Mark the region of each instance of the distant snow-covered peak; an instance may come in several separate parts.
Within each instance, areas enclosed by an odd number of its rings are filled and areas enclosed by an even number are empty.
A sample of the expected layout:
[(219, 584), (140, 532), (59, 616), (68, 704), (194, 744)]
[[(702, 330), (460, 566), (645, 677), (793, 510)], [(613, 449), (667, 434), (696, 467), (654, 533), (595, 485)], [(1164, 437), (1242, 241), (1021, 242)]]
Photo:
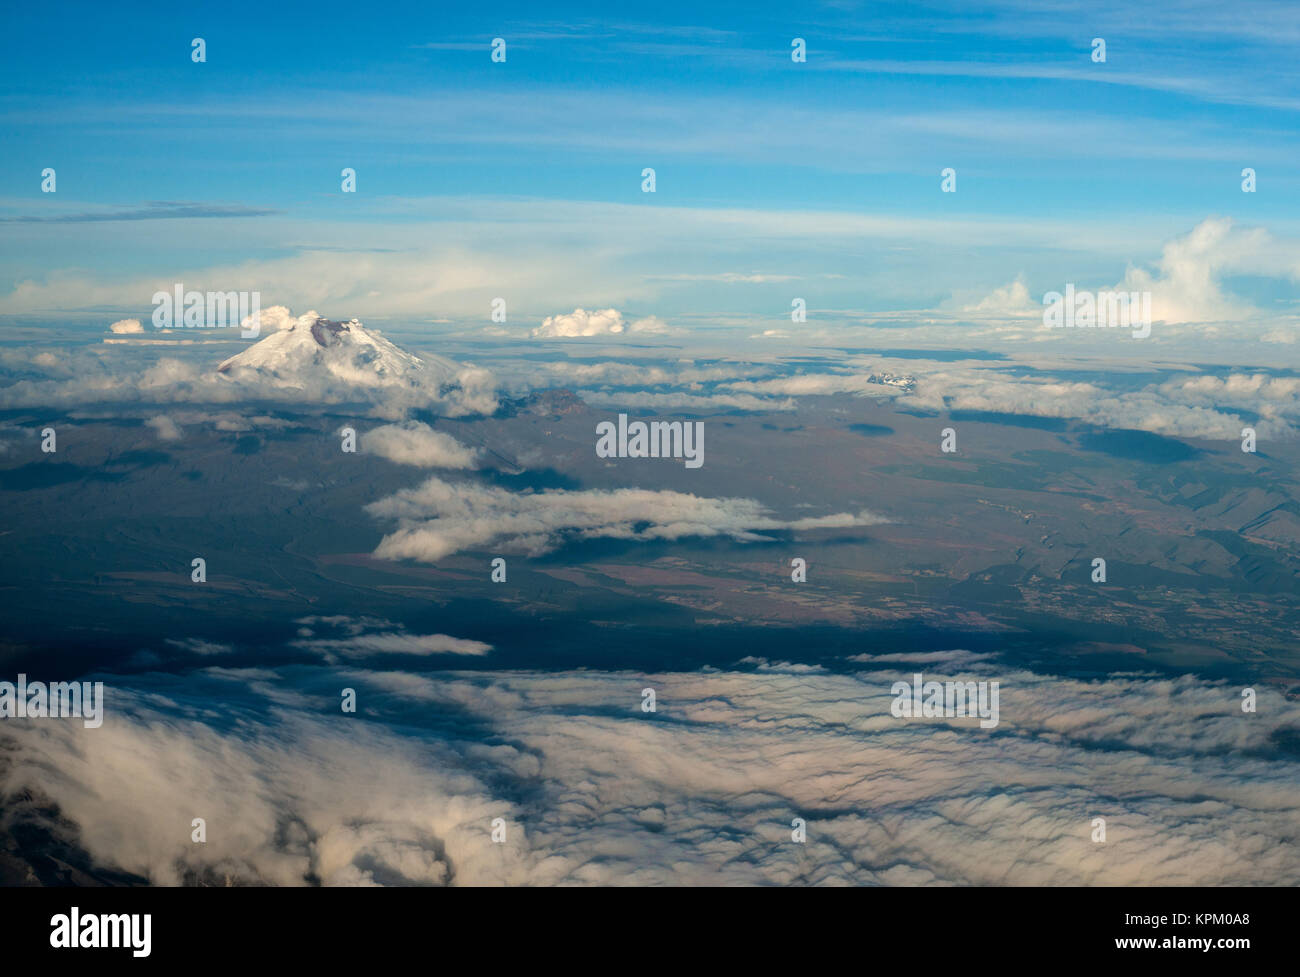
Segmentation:
[(345, 322), (327, 319), (312, 311), (298, 317), (284, 316), (280, 327), (238, 354), (220, 363), (216, 370), (221, 379), (247, 387), (251, 396), (279, 397), (287, 393), (333, 402), (357, 399), (381, 402), (396, 411), (418, 407), (441, 407), (455, 413), (491, 413), (497, 406), (491, 374), (437, 355), (414, 355), (386, 339), (378, 330), (368, 328), (355, 318)]
[(405, 351), (355, 319), (345, 322), (326, 319), (313, 311), (299, 317), (289, 326), (272, 333), (242, 352), (220, 363), (217, 371), (235, 380), (249, 378), (248, 374), (294, 386), (308, 385), (328, 378), (350, 386), (366, 387), (409, 386), (453, 383), (462, 367), (453, 361), (440, 357), (421, 357)]

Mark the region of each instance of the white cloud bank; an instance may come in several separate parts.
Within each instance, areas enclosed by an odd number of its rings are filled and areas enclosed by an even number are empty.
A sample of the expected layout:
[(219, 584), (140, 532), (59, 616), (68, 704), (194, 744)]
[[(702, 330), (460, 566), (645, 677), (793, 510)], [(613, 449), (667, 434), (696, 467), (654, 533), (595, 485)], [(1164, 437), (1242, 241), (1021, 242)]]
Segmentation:
[(139, 319), (131, 318), (116, 321), (110, 324), (109, 331), (115, 334), (137, 334), (145, 332)]
[[(1115, 386), (1093, 371), (1089, 379), (1063, 379), (1046, 370), (967, 367), (943, 362), (876, 357), (849, 359), (823, 370), (757, 380), (724, 381), (718, 388), (754, 401), (747, 410), (789, 410), (798, 406), (796, 398), (842, 394), (891, 400), (904, 409), (983, 411), (1084, 421), (1109, 428), (1142, 430), (1167, 436), (1216, 440), (1238, 440), (1243, 425), (1249, 423), (1264, 437), (1290, 437), (1300, 430), (1300, 379), (1257, 371), (1245, 373), (1229, 369), (1219, 376), (1199, 372), (1190, 377), (1183, 374), (1136, 388)], [(889, 372), (914, 376), (916, 383), (911, 391), (871, 381), (871, 376)], [(618, 396), (594, 394), (592, 400), (635, 404), (657, 395), (627, 394)]]
[(540, 556), (570, 541), (603, 538), (631, 540), (674, 540), (689, 537), (709, 538), (725, 536), (741, 542), (764, 542), (763, 530), (803, 530), (870, 526), (888, 521), (867, 511), (793, 520), (779, 520), (755, 500), (736, 498), (711, 498), (670, 491), (636, 489), (567, 491), (558, 490), (524, 493), (466, 483), (450, 483), (433, 476), (418, 487), (402, 490), (365, 507), (373, 517), (398, 521), (398, 529), (384, 536), (374, 554), (381, 558), (432, 562), (465, 550), (491, 548)]
[[(1002, 670), (978, 661), (955, 674), (926, 669), (928, 678), (977, 676), (1001, 681), (1001, 724), (990, 733), (971, 720), (900, 720), (889, 715), (891, 682), (910, 679), (910, 665), (846, 676), (794, 667), (630, 676), (610, 671), (415, 674), (327, 668), (204, 672), (113, 683), (110, 719), (97, 731), (58, 721), (5, 724), (13, 746), (2, 782), (6, 795), (33, 784), (77, 826), (80, 844), (98, 861), (170, 885), (190, 873), (278, 884), (636, 884), (1300, 885), (1300, 850), (1292, 843), (1300, 804), (1300, 763), (1277, 744), (1300, 726), (1300, 705), (1262, 687), (1257, 714), (1241, 713), (1239, 689), (1189, 678), (1165, 680), (1131, 676), (1085, 681)], [(197, 812), (207, 819), (208, 843), (192, 844), (190, 822)], [(342, 687), (357, 689), (358, 715), (339, 712)], [(640, 688), (656, 687), (658, 713), (642, 713)], [(807, 843), (790, 840), (795, 816), (807, 820)], [(507, 822), (506, 844), (491, 842), (492, 819)], [(1106, 843), (1091, 841), (1096, 817), (1107, 819)]]
[(334, 662), (340, 659), (354, 659), (383, 654), (419, 656), (439, 655), (480, 656), (488, 654), (493, 647), (483, 642), (440, 634), (412, 634), (392, 622), (369, 618), (352, 618), (345, 616), (313, 616), (299, 620), (298, 638), (292, 642), (292, 646), (322, 654), (326, 661)]

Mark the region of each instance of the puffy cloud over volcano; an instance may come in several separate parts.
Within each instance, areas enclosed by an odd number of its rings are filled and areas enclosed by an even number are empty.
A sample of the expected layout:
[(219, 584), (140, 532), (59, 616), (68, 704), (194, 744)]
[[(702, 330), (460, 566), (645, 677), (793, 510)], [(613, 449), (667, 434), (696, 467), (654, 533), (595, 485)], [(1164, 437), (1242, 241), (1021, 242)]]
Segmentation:
[[(240, 324), (241, 330), (249, 332), (264, 334), (290, 328), (298, 324), (299, 319), (294, 317), (288, 307), (278, 305), (262, 309), (257, 312), (245, 317)], [(309, 319), (306, 323), (309, 329), (311, 323)], [(316, 313), (307, 313), (314, 317)]]

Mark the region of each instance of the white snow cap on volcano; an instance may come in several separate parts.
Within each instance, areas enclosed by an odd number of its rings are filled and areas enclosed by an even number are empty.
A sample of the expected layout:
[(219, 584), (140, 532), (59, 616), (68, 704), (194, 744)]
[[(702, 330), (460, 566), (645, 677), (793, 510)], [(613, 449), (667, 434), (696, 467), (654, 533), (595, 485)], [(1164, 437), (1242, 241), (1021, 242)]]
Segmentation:
[(271, 375), (292, 386), (326, 375), (348, 384), (368, 387), (399, 386), (426, 375), (445, 383), (453, 382), (461, 367), (452, 361), (437, 357), (418, 357), (399, 348), (376, 331), (368, 330), (356, 319), (341, 323), (326, 319), (313, 312), (307, 313), (219, 365), (218, 372), (236, 378), (245, 371), (255, 371), (264, 376)]
[(226, 380), (250, 387), (250, 396), (266, 395), (281, 399), (286, 392), (299, 392), (304, 400), (339, 401), (358, 399), (380, 401), (395, 414), (414, 407), (437, 406), (452, 414), (491, 413), (497, 405), (491, 374), (434, 354), (415, 355), (404, 350), (354, 318), (346, 322), (329, 320), (312, 311), (294, 319), (287, 316), (278, 329), (247, 349), (221, 363), (216, 370)]

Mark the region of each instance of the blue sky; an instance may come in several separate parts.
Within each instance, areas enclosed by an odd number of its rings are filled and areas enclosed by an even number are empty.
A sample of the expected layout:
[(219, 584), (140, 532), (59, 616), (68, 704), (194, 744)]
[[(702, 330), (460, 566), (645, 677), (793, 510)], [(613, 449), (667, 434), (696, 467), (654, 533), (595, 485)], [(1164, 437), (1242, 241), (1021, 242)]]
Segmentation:
[[(597, 5), (498, 4), (489, 12), (422, 4), (387, 4), (380, 15), (351, 4), (316, 3), (309, 16), (263, 4), (225, 3), (150, 10), (74, 4), (12, 10), (3, 38), (6, 151), (0, 159), (0, 312), (135, 307), (124, 281), (210, 274), (224, 288), (233, 268), (299, 259), (306, 253), (357, 254), (379, 267), (399, 253), (447, 263), (431, 296), (458, 294), (449, 278), (485, 279), (440, 309), (453, 317), (476, 305), (502, 267), (534, 269), (497, 290), (555, 280), (553, 262), (588, 263), (599, 281), (522, 300), (530, 314), (620, 300), (649, 315), (755, 310), (778, 301), (761, 291), (710, 304), (717, 288), (682, 284), (690, 276), (760, 275), (770, 280), (822, 278), (827, 305), (846, 310), (926, 308), (1023, 278), (1038, 292), (1068, 277), (1114, 283), (1129, 265), (1155, 262), (1164, 243), (1216, 215), (1290, 236), (1297, 216), (1298, 8), (1282, 4), (1169, 4), (1156, 16), (1120, 4), (1076, 3), (746, 5), (732, 9), (658, 3), (611, 16)], [(406, 303), (372, 302), (360, 284), (344, 296), (350, 313), (439, 315), (414, 288)], [(786, 214), (886, 220), (892, 227), (782, 234)], [(297, 277), (269, 276), (292, 300), (313, 302), (305, 261)], [(358, 194), (338, 192), (342, 167), (357, 169)], [(57, 168), (58, 194), (39, 192), (43, 167)], [(958, 193), (940, 193), (942, 168), (958, 170)], [(1242, 194), (1240, 171), (1256, 168), (1260, 192)], [(791, 38), (806, 38), (808, 63), (791, 63)], [(190, 38), (206, 39), (207, 63), (190, 62)], [(657, 193), (641, 193), (641, 169), (656, 168)], [(1106, 38), (1107, 63), (1092, 63), (1090, 40)], [(506, 38), (507, 63), (492, 63), (489, 42)], [(931, 230), (912, 236), (894, 225), (911, 220)], [(750, 215), (709, 222), (709, 213)], [(1271, 301), (1287, 288), (1262, 287)]]

